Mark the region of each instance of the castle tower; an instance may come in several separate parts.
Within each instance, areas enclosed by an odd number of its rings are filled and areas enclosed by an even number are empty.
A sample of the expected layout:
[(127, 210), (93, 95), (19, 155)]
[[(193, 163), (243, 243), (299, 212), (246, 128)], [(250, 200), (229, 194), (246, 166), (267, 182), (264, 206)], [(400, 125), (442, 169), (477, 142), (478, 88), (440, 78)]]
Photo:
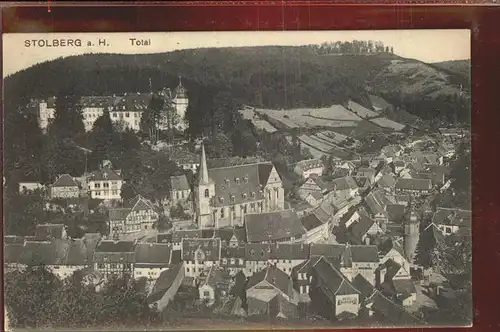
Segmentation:
[(176, 126), (177, 130), (183, 131), (186, 129), (185, 116), (188, 106), (188, 102), (187, 91), (182, 84), (181, 76), (179, 76), (179, 83), (175, 90), (175, 94), (174, 103), (179, 120), (178, 124)]
[(199, 177), (198, 184), (195, 190), (195, 204), (197, 223), (199, 228), (213, 227), (212, 209), (210, 205), (211, 200), (215, 195), (215, 185), (213, 181), (209, 178), (205, 151), (203, 143), (201, 147), (202, 150), (200, 166), (198, 177)]
[(405, 220), (404, 225), (404, 252), (406, 257), (410, 263), (413, 263), (414, 257), (420, 234), (419, 227), (420, 227), (420, 223), (418, 219), (418, 215), (413, 211), (412, 211), (408, 220)]

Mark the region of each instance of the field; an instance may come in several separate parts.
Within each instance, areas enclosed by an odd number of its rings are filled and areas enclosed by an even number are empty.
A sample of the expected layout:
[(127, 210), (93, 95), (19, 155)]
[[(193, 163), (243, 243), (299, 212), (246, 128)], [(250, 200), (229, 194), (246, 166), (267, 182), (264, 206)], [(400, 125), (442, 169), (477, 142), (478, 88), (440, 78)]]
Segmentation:
[(243, 117), (245, 120), (249, 120), (253, 123), (256, 128), (267, 132), (272, 133), (277, 131), (277, 129), (268, 122), (266, 120), (260, 119), (255, 117), (255, 113), (254, 109), (246, 108), (242, 110), (239, 110), (239, 112)]
[(401, 131), (405, 126), (401, 124), (388, 119), (384, 117), (380, 117), (382, 118), (377, 118), (369, 120), (371, 121), (371, 122), (382, 127), (394, 129), (396, 131)]
[(289, 129), (302, 128), (329, 127), (351, 127), (356, 126), (358, 122), (362, 120), (360, 117), (354, 114), (340, 105), (334, 105), (327, 108), (305, 108), (285, 110), (255, 109), (255, 113), (267, 116), (269, 119), (277, 122)]
[(343, 148), (338, 144), (349, 142), (354, 146), (358, 145), (360, 143), (353, 139), (341, 134), (336, 133), (329, 131), (325, 131), (310, 135), (302, 135), (298, 137), (302, 144), (309, 149), (315, 158), (319, 158), (323, 156), (331, 156), (343, 159), (349, 157), (351, 153), (350, 151)]

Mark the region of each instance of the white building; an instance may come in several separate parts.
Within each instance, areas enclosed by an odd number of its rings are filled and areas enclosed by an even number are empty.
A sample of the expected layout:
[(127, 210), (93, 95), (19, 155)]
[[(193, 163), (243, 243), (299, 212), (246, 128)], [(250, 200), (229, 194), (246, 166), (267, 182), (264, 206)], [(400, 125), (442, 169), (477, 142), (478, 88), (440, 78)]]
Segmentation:
[(121, 171), (115, 171), (107, 167), (93, 173), (89, 176), (88, 180), (90, 195), (91, 199), (114, 200), (121, 200), (121, 188), (123, 184), (123, 181), (120, 175)]

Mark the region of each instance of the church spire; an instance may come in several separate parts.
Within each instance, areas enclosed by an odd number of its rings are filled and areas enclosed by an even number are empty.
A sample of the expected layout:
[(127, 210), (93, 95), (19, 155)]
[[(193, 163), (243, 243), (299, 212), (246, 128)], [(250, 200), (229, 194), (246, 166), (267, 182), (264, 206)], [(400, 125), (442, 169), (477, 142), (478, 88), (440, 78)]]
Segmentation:
[(206, 157), (205, 150), (203, 142), (201, 146), (202, 151), (200, 165), (200, 171), (199, 180), (199, 184), (208, 184), (209, 182), (208, 169), (206, 159)]

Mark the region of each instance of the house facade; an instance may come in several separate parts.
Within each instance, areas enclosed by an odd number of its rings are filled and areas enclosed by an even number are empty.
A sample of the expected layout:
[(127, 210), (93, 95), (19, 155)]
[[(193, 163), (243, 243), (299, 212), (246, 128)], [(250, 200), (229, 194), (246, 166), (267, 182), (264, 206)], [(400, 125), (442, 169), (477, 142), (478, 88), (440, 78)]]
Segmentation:
[(111, 236), (118, 236), (141, 231), (145, 231), (153, 229), (153, 225), (159, 220), (159, 214), (156, 209), (150, 201), (139, 195), (137, 195), (134, 199), (130, 200), (127, 205), (131, 207), (109, 209), (109, 227)]
[(80, 194), (79, 184), (68, 174), (62, 174), (50, 187), (50, 198), (79, 198)]
[(105, 167), (91, 174), (88, 179), (88, 186), (91, 199), (114, 200), (121, 200), (121, 188), (123, 184), (123, 180), (120, 174), (122, 172), (113, 170), (109, 167)]

